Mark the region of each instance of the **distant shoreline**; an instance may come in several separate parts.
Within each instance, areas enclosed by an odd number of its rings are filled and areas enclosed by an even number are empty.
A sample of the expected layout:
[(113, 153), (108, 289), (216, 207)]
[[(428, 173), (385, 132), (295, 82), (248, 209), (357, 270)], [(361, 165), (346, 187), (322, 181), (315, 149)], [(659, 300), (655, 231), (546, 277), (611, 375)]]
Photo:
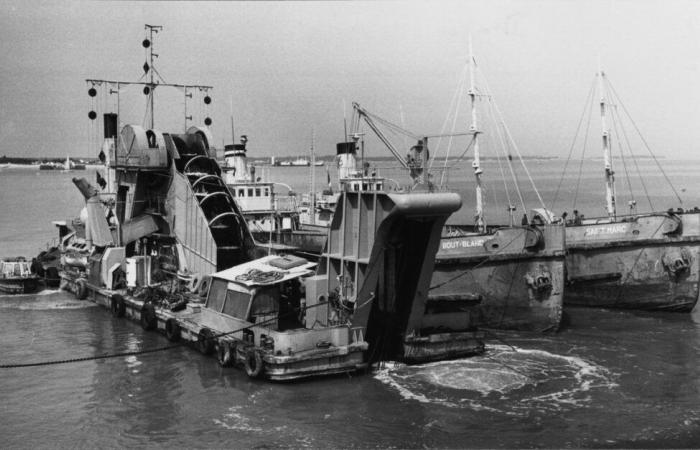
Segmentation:
[[(65, 162), (65, 158), (38, 158), (2, 156), (0, 159), (0, 164), (32, 165), (36, 165), (44, 163), (61, 163)], [(91, 165), (101, 165), (102, 163), (96, 158), (88, 158), (70, 157), (71, 161)], [(522, 156), (522, 160), (559, 160), (564, 158), (557, 156), (535, 155), (531, 156)], [(396, 158), (392, 156), (374, 156), (364, 158), (369, 161), (392, 161)], [(316, 157), (316, 161), (331, 162), (335, 161), (335, 155), (323, 155)], [(300, 158), (308, 158), (304, 155), (298, 156), (290, 156), (276, 157), (277, 161), (290, 161)], [(269, 161), (270, 157), (257, 157), (250, 160), (255, 164), (261, 164), (261, 161)], [(650, 160), (655, 158), (647, 155), (636, 155), (634, 159), (645, 160)], [(489, 156), (481, 156), (481, 161), (488, 161), (497, 160), (497, 157)], [(598, 161), (604, 159), (597, 156), (595, 157), (588, 157), (584, 160)], [(662, 156), (657, 156), (656, 159), (664, 160), (668, 157)], [(457, 161), (459, 158), (450, 157), (448, 161)], [(437, 159), (441, 161), (445, 161), (442, 157)], [(613, 160), (619, 160), (619, 157), (614, 157)], [(462, 158), (467, 160), (471, 158)], [(517, 159), (514, 155), (513, 159)]]

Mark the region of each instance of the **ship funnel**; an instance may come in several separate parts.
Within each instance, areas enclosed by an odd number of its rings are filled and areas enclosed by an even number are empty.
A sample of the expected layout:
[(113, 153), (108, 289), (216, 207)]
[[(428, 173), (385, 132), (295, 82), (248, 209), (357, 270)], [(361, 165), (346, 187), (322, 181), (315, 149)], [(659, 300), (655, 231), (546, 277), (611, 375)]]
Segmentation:
[(336, 144), (338, 164), (338, 175), (340, 180), (350, 178), (356, 175), (357, 170), (356, 151), (356, 142), (342, 142)]

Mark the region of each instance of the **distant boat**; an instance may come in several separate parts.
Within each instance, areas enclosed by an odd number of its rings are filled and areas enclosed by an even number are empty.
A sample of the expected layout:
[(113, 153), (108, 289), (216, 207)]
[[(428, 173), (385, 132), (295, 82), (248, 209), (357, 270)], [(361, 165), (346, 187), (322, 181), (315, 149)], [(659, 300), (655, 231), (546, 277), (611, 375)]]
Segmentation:
[(310, 162), (308, 159), (304, 158), (298, 158), (290, 162), (290, 165), (293, 166), (310, 166)]
[(86, 168), (85, 164), (81, 163), (75, 163), (70, 160), (70, 157), (67, 157), (65, 162), (63, 166), (63, 171), (78, 170), (85, 170)]
[(39, 165), (39, 170), (56, 170), (59, 166), (57, 163), (51, 162), (44, 162)]
[(24, 257), (18, 257), (14, 258), (4, 258), (0, 259), (0, 292), (15, 294), (30, 293), (36, 290), (38, 286), (38, 276), (32, 272), (30, 263)]
[(321, 161), (315, 161), (314, 165), (317, 166), (322, 166), (324, 165), (324, 161), (320, 160)]

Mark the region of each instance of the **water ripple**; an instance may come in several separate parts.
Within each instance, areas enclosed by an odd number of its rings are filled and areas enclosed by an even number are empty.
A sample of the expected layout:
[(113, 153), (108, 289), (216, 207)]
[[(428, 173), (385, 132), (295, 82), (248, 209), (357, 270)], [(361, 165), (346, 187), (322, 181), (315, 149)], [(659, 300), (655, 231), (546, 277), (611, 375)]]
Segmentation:
[(580, 407), (590, 402), (590, 391), (594, 389), (611, 389), (617, 386), (613, 376), (608, 369), (576, 356), (554, 354), (543, 350), (501, 346), (491, 346), (485, 355), (471, 358), (413, 366), (391, 364), (374, 375), (377, 379), (393, 387), (406, 399), (454, 408), (469, 408), (507, 414), (520, 415), (532, 410), (547, 411), (559, 411), (565, 408)]

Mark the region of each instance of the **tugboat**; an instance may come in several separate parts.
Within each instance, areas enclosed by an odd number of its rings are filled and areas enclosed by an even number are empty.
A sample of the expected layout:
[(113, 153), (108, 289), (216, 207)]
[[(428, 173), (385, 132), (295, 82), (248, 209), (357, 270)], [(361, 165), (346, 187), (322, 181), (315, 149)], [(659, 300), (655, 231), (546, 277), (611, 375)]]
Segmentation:
[(38, 284), (39, 276), (32, 272), (30, 263), (24, 257), (15, 257), (11, 258), (4, 258), (0, 259), (0, 292), (11, 294), (24, 294), (36, 291)]
[(274, 252), (298, 252), (303, 255), (316, 254), (320, 253), (326, 240), (327, 228), (319, 228), (301, 224), (299, 208), (296, 202), (296, 196), (276, 196), (275, 187), (278, 183), (262, 180), (262, 176), (257, 176), (255, 166), (249, 166), (247, 160), (247, 136), (241, 135), (240, 143), (225, 146), (224, 152), (225, 160), (222, 168), (224, 181), (229, 188), (246, 220), (251, 233), (257, 242), (264, 243)]
[[(672, 209), (662, 212), (636, 213), (637, 201), (631, 198), (629, 215), (621, 215), (617, 210), (617, 196), (612, 154), (614, 133), (620, 149), (621, 163), (626, 164), (623, 145), (630, 146), (628, 158), (634, 160), (628, 134), (622, 126), (632, 120), (602, 70), (597, 72), (599, 96), (599, 109), (601, 117), (605, 189), (605, 205), (606, 217), (586, 218), (575, 211), (574, 217), (568, 220), (566, 226), (566, 238), (568, 254), (566, 259), (567, 277), (565, 304), (570, 305), (610, 308), (691, 312), (698, 300), (700, 280), (700, 213), (696, 210)], [(618, 104), (622, 106), (628, 120), (618, 114)], [(613, 115), (613, 130), (607, 125), (608, 115)], [(652, 153), (643, 137), (639, 134), (641, 143)], [(682, 203), (680, 197), (671, 184), (675, 197)], [(594, 107), (591, 90), (589, 107)], [(670, 183), (659, 165), (659, 170)], [(609, 108), (613, 100), (616, 107)]]
[[(373, 189), (342, 193), (329, 230), (326, 244), (317, 264), (298, 257), (272, 255), (254, 242), (245, 217), (221, 174), (207, 118), (204, 127), (191, 126), (185, 133), (162, 133), (153, 127), (153, 109), (151, 105), (151, 129), (126, 124), (117, 135), (117, 115), (105, 114), (105, 138), (116, 143), (105, 156), (114, 175), (105, 195), (82, 178), (72, 180), (86, 200), (86, 241), (90, 250), (85, 271), (61, 271), (62, 283), (80, 299), (88, 299), (108, 308), (117, 317), (127, 317), (140, 322), (144, 329), (162, 331), (169, 340), (189, 342), (205, 354), (216, 353), (221, 366), (242, 365), (250, 377), (283, 380), (354, 371), (386, 359), (416, 362), (468, 355), (484, 352), (483, 335), (473, 329), (450, 333), (435, 333), (423, 315), (440, 232), (448, 216), (462, 205), (460, 197), (453, 193), (389, 193)], [(147, 25), (152, 37), (143, 45), (151, 48), (155, 26)], [(140, 82), (151, 94), (156, 82)], [(94, 88), (107, 85), (100, 80), (87, 80)], [(116, 205), (111, 224), (107, 218), (110, 207)], [(113, 202), (104, 199), (112, 192), (117, 194)]]

